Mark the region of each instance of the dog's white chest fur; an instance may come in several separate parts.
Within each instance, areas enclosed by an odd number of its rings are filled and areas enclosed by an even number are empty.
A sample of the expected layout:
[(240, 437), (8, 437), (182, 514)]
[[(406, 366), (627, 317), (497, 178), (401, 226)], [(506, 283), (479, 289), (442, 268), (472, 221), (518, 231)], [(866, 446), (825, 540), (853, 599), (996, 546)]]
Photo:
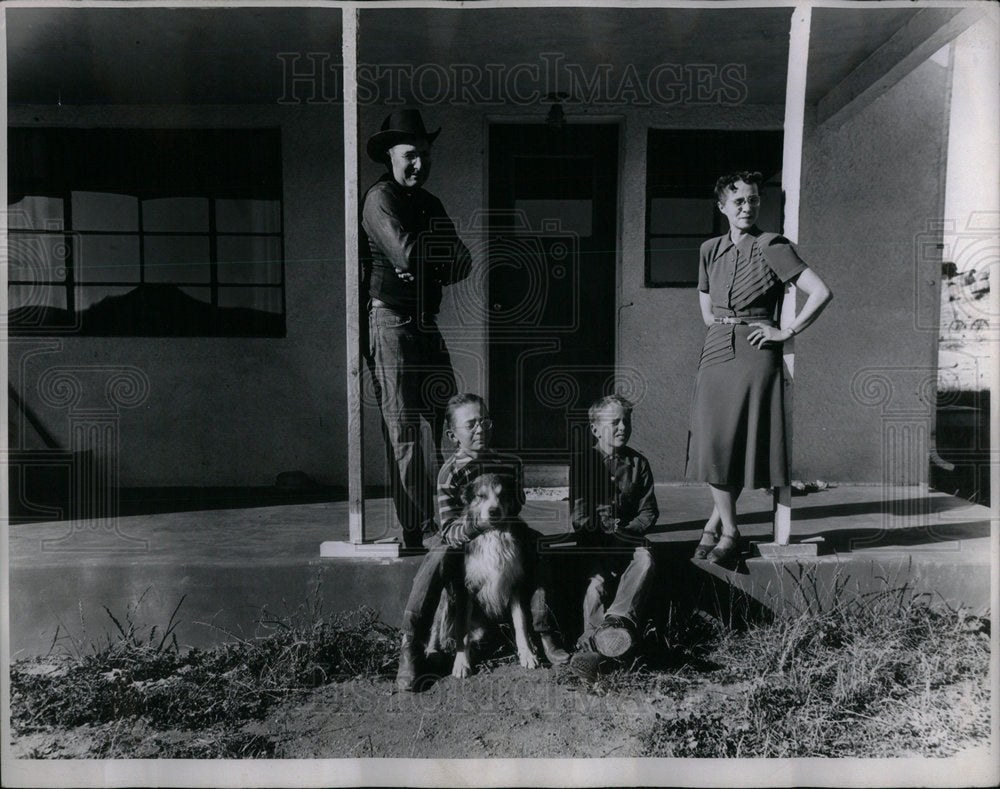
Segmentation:
[(468, 547), (465, 565), (465, 583), (467, 588), (475, 594), (485, 613), (492, 618), (500, 619), (507, 610), (514, 594), (524, 578), (524, 569), (520, 546), (510, 530), (502, 527), (484, 532), (471, 541)]

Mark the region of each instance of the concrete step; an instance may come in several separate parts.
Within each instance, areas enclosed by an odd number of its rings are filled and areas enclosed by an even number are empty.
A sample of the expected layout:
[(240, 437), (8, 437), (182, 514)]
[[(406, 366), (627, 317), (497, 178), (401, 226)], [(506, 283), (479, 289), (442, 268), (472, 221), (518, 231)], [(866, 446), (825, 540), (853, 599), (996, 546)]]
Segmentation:
[(568, 465), (562, 464), (556, 465), (528, 464), (524, 466), (525, 487), (568, 487), (569, 469)]

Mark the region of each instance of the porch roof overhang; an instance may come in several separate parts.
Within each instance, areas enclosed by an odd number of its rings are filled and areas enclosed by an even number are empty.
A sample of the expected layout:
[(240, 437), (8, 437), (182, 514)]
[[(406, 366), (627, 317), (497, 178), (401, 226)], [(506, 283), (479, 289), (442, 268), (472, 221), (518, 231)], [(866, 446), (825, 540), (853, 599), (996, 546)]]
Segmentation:
[[(12, 104), (207, 103), (273, 104), (287, 92), (288, 58), (298, 56), (297, 71), (306, 72), (318, 63), (327, 79), (317, 100), (339, 99), (341, 9), (337, 7), (278, 7), (177, 8), (76, 6), (7, 8), (7, 98)], [(618, 89), (623, 104), (633, 95), (627, 91), (630, 66), (641, 83), (660, 73), (661, 86), (670, 89), (670, 79), (698, 79), (689, 70), (732, 64), (744, 70), (739, 104), (784, 104), (791, 7), (661, 8), (566, 7), (486, 8), (465, 5), (460, 8), (361, 8), (359, 18), (359, 77), (383, 69), (376, 96), (390, 96), (391, 67), (454, 66), (495, 66), (507, 72), (519, 65), (539, 68), (538, 87), (580, 90), (580, 81), (606, 67), (611, 91)], [(873, 91), (877, 95), (973, 22), (977, 11), (970, 6), (900, 7), (860, 4), (849, 7), (813, 9), (806, 102), (817, 107), (821, 122)], [(530, 73), (486, 87), (497, 103), (518, 101), (509, 91), (530, 87)], [(393, 98), (418, 103), (421, 92), (404, 79)], [(562, 84), (546, 84), (544, 68), (555, 61), (562, 70)], [(686, 73), (661, 69), (665, 65), (689, 69)]]
[[(494, 69), (504, 76), (519, 68), (517, 79), (482, 79), (482, 84), (471, 83), (497, 103), (518, 104), (526, 93), (539, 98), (557, 90), (569, 93), (566, 110), (595, 96), (589, 85), (604, 67), (611, 96), (597, 94), (598, 102), (614, 103), (616, 88), (624, 98), (632, 72), (643, 85), (666, 65), (682, 68), (665, 74), (677, 76), (683, 69), (740, 67), (745, 88), (739, 104), (784, 105), (792, 6), (691, 8), (534, 7), (530, 8), (361, 8), (359, 19), (358, 69), (375, 77), (376, 95), (417, 105), (446, 69), (453, 83), (453, 93), (461, 87), (462, 68)], [(823, 107), (827, 118), (897, 71), (896, 81), (973, 22), (977, 12), (963, 7), (883, 7), (873, 3), (846, 7), (813, 9), (808, 54), (807, 104)], [(462, 94), (444, 98), (462, 103)]]
[(275, 105), (286, 93), (287, 60), (298, 56), (297, 73), (319, 68), (316, 83), (317, 102), (337, 98), (341, 52), (342, 9), (335, 7), (131, 7), (119, 6), (17, 7), (6, 9), (8, 103), (15, 105), (184, 104), (212, 104)]

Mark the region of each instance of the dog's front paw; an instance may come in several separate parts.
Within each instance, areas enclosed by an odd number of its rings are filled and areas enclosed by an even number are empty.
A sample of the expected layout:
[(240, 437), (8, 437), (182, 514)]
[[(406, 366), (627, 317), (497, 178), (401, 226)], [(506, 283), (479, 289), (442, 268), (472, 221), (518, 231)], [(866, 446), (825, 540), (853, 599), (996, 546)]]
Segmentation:
[(529, 650), (526, 650), (519, 652), (519, 660), (521, 667), (532, 669), (539, 667), (539, 660), (533, 652)]
[(455, 657), (452, 670), (452, 676), (461, 679), (468, 677), (471, 672), (471, 664), (467, 655), (463, 652), (458, 652)]

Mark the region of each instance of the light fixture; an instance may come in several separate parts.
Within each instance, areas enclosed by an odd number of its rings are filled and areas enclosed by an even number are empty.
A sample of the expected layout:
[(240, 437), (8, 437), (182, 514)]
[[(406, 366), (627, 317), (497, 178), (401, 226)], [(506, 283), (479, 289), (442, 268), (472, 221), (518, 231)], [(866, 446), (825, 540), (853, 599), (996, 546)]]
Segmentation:
[(546, 95), (546, 101), (553, 102), (546, 116), (545, 121), (548, 126), (554, 130), (561, 130), (565, 125), (565, 115), (561, 102), (570, 98), (569, 94), (562, 92), (551, 92)]

